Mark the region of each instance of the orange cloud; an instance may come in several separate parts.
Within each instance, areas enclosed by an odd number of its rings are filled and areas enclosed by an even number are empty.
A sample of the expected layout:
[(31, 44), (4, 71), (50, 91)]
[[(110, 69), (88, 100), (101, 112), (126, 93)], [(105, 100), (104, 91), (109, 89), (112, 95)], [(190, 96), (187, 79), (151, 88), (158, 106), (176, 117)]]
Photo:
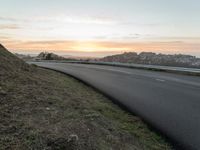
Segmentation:
[(0, 40), (6, 40), (10, 39), (10, 37), (4, 36), (0, 36)]
[(3, 24), (5, 25), (0, 25), (0, 30), (9, 29), (19, 29), (21, 28), (17, 25), (13, 24)]

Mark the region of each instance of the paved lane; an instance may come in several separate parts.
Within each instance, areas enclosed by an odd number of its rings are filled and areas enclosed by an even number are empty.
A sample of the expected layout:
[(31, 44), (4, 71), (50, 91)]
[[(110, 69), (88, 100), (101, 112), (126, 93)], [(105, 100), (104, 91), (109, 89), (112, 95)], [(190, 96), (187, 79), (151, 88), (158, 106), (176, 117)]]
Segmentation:
[(76, 77), (91, 85), (125, 106), (131, 111), (142, 117), (142, 118), (174, 140), (180, 145), (185, 147), (185, 149), (200, 149), (200, 77), (196, 77), (190, 76), (143, 70), (108, 66), (62, 63), (54, 63), (36, 62), (37, 65), (61, 71)]

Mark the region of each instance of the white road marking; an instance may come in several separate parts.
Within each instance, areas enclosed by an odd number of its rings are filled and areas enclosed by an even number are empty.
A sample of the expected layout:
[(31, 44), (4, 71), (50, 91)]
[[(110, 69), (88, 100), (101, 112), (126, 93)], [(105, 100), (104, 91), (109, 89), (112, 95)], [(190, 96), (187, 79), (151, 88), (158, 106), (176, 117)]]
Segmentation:
[(109, 69), (105, 68), (107, 69), (101, 68), (96, 68), (102, 70), (106, 70), (111, 71), (118, 72), (126, 74), (132, 74), (130, 72), (122, 71), (121, 70)]
[(156, 79), (156, 81), (163, 82), (165, 82), (165, 80), (161, 79)]

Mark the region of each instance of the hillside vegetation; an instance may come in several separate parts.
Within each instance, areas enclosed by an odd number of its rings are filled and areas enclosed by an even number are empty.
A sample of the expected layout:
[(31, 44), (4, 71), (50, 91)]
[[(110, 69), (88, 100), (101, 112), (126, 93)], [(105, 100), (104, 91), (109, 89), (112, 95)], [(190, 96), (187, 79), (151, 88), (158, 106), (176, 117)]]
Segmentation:
[(59, 56), (53, 53), (43, 52), (42, 52), (35, 58), (42, 60), (66, 60), (66, 58)]
[(138, 54), (134, 52), (126, 52), (126, 53), (115, 55), (105, 57), (99, 60), (108, 62), (112, 62), (131, 63), (141, 64), (158, 65), (171, 66), (182, 67), (189, 67), (200, 68), (200, 58), (194, 57), (196, 56), (178, 54), (174, 55), (158, 54), (150, 52), (143, 52), (139, 54)]
[(0, 150), (85, 150), (141, 150), (169, 150), (173, 148), (159, 135), (148, 128), (139, 118), (128, 113), (122, 110), (108, 99), (91, 88), (68, 76), (52, 71), (29, 65), (19, 59), (9, 52), (0, 44)]

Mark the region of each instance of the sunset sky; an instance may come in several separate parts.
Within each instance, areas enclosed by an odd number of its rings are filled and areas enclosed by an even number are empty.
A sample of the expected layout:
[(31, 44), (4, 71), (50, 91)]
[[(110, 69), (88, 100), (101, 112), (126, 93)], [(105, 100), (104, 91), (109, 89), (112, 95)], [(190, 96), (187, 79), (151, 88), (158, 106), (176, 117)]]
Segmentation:
[(150, 51), (158, 53), (164, 53), (168, 54), (181, 53), (194, 55), (200, 57), (200, 0), (0, 0), (0, 42), (13, 52), (35, 54), (44, 50), (54, 52), (61, 54), (83, 56), (102, 56), (119, 53), (127, 51), (134, 51), (138, 52), (145, 51)]

